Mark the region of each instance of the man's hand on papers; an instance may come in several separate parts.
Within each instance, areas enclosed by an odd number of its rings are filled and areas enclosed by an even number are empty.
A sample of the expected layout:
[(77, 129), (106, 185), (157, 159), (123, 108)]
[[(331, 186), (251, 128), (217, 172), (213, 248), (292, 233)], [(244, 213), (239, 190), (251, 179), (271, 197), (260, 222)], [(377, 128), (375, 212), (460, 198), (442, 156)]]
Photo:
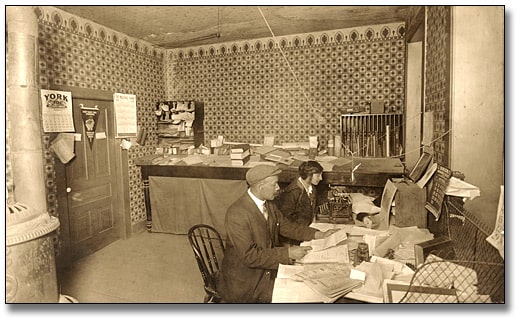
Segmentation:
[(313, 239), (321, 239), (329, 237), (331, 235), (339, 230), (340, 229), (330, 229), (324, 232), (320, 231), (317, 231), (315, 234), (315, 238)]
[(307, 253), (307, 251), (312, 249), (312, 247), (308, 246), (291, 246), (287, 249), (289, 250), (289, 258), (294, 260), (298, 260), (304, 257)]

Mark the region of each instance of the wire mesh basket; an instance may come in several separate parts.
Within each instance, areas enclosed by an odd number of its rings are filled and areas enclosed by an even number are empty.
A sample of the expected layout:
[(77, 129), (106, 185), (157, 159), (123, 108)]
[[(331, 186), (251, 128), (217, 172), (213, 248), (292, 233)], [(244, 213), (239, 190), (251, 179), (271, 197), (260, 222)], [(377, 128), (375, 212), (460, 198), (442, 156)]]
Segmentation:
[(504, 281), (504, 264), (496, 263), (474, 261), (452, 260), (443, 260), (431, 254), (427, 261), (418, 268), (413, 276), (406, 292), (400, 300), (399, 303), (504, 303), (505, 296)]

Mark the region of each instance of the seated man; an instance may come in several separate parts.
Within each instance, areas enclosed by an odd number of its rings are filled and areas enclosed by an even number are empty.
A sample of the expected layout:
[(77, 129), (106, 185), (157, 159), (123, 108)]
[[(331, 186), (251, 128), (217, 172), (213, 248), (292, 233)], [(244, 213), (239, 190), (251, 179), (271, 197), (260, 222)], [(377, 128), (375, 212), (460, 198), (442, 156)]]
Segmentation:
[(275, 166), (259, 165), (250, 169), (246, 174), (246, 180), (250, 186), (246, 193), (230, 206), (226, 214), (225, 225), (228, 239), (218, 282), (218, 290), (222, 297), (224, 302), (249, 303), (264, 303), (271, 302), (272, 295), (278, 264), (288, 264), (305, 256), (310, 247), (293, 246), (289, 247), (277, 247), (278, 233), (286, 237), (299, 240), (307, 240), (325, 238), (336, 230), (322, 232), (304, 225), (296, 224), (287, 220), (272, 201), (279, 190), (278, 174), (282, 171)]

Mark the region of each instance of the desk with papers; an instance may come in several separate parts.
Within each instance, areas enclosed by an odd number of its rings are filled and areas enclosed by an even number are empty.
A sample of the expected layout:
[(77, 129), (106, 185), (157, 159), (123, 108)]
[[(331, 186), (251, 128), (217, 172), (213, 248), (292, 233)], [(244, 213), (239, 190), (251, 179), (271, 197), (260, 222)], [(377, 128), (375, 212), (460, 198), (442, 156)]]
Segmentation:
[[(186, 234), (190, 227), (199, 223), (206, 223), (216, 227), (218, 231), (224, 234), (224, 221), (226, 210), (247, 188), (245, 177), (247, 170), (253, 166), (260, 164), (275, 165), (274, 162), (264, 161), (257, 155), (251, 156), (251, 160), (244, 167), (232, 166), (229, 155), (149, 155), (135, 160), (135, 164), (140, 167), (141, 171), (147, 219), (147, 227), (149, 231), (179, 234)], [(352, 185), (357, 187), (378, 188), (383, 189), (387, 178), (402, 176), (404, 168), (400, 160), (396, 158), (340, 158), (353, 165), (336, 166), (330, 165), (323, 173), (323, 179), (317, 188), (329, 185)], [(298, 167), (279, 164), (283, 170), (278, 179), (282, 186), (298, 177)], [(329, 158), (317, 157), (316, 159), (325, 166)], [(350, 169), (354, 164), (359, 167), (353, 175)]]
[[(434, 238), (428, 230), (415, 227), (400, 228), (392, 226), (386, 231), (373, 230), (351, 225), (337, 225), (320, 223), (310, 225), (323, 231), (332, 228), (341, 228), (328, 238), (301, 243), (304, 245), (313, 247), (306, 256), (293, 265), (284, 265), (280, 264), (274, 286), (272, 303), (330, 303), (335, 302), (344, 297), (358, 301), (372, 303), (381, 303), (386, 302), (383, 290), (384, 280), (391, 280), (405, 284), (410, 282), (414, 272), (407, 264), (414, 264), (413, 246), (417, 243)], [(360, 241), (371, 243), (369, 249), (371, 257), (369, 261), (357, 262), (354, 249)], [(403, 249), (396, 249), (393, 260), (383, 257), (379, 246), (395, 248), (396, 244)]]

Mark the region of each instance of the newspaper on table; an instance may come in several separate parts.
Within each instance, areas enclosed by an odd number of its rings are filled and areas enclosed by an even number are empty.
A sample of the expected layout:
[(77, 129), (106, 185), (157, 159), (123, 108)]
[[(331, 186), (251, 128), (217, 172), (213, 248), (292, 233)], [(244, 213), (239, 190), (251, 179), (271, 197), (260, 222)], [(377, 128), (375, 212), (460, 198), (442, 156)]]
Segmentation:
[(347, 234), (345, 230), (340, 230), (327, 237), (322, 239), (316, 239), (309, 241), (305, 241), (300, 244), (300, 246), (311, 246), (313, 251), (323, 250), (337, 245), (341, 242), (347, 239)]

